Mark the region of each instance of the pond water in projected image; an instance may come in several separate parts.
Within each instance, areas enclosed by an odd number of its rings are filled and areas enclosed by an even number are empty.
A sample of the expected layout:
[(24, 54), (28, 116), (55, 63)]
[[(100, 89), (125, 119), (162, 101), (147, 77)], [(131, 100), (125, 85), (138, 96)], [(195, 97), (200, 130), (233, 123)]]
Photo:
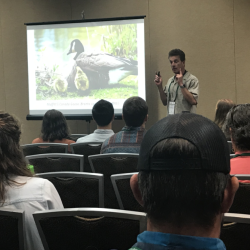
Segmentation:
[[(126, 58), (130, 60), (137, 61), (137, 24), (129, 24), (125, 25), (118, 25), (93, 27), (71, 28), (43, 29), (34, 30), (35, 53), (36, 59), (36, 94), (37, 100), (81, 99), (85, 98), (98, 99), (125, 99), (131, 96), (138, 95), (138, 75), (130, 75), (119, 82), (118, 86), (102, 89), (91, 89), (91, 85), (86, 91), (80, 91), (73, 87), (68, 86), (67, 79), (71, 73), (75, 63), (74, 57), (77, 53), (67, 54), (69, 52), (71, 41), (78, 38), (84, 46), (84, 52), (106, 52), (118, 57)], [(87, 79), (86, 75), (82, 77)]]

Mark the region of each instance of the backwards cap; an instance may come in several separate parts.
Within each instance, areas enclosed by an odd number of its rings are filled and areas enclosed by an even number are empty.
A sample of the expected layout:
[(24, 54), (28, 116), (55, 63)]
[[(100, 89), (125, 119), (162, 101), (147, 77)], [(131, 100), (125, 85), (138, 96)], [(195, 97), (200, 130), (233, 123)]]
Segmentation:
[[(210, 120), (200, 115), (185, 113), (180, 114), (169, 115), (156, 123), (146, 133), (141, 144), (138, 166), (139, 171), (167, 170), (182, 169), (201, 169), (216, 172), (222, 172), (226, 174), (230, 173), (230, 154), (228, 145), (225, 136), (219, 127)], [(198, 150), (200, 154), (200, 157), (184, 159), (180, 156), (161, 159), (155, 159), (150, 157), (150, 152), (155, 145), (161, 141), (168, 138), (181, 138), (186, 140), (193, 144)]]

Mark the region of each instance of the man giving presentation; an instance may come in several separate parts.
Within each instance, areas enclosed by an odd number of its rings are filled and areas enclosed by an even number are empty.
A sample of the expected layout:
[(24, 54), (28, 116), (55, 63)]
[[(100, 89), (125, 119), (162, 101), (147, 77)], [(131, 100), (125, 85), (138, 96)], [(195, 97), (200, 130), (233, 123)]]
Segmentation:
[(175, 75), (169, 79), (167, 83), (163, 89), (163, 81), (160, 72), (156, 72), (155, 78), (154, 82), (158, 88), (163, 105), (168, 107), (168, 114), (175, 114), (180, 113), (184, 111), (187, 111), (191, 113), (196, 113), (196, 109), (198, 101), (199, 91), (199, 82), (196, 77), (185, 70), (185, 54), (182, 50), (178, 49), (174, 49), (169, 52), (168, 58), (170, 62), (172, 70)]

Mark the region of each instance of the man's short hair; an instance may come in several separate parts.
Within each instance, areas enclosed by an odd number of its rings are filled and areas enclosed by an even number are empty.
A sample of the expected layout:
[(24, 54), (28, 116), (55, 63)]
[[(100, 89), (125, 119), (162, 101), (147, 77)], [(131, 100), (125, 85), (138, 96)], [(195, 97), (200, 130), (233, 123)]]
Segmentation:
[(223, 127), (223, 131), (231, 135), (233, 142), (238, 150), (242, 151), (246, 151), (250, 150), (250, 104), (239, 104), (230, 109), (226, 117), (225, 123), (224, 123)]
[(179, 56), (181, 61), (183, 61), (181, 62), (185, 61), (185, 54), (182, 50), (178, 49), (174, 49), (170, 51), (168, 57), (169, 58), (173, 56)]
[(111, 103), (108, 101), (101, 99), (93, 106), (92, 113), (93, 119), (96, 121), (97, 125), (103, 127), (108, 125), (112, 121), (114, 114), (114, 109), (112, 103)]
[[(181, 227), (184, 225), (193, 224), (204, 227), (212, 227), (215, 217), (220, 211), (222, 200), (229, 176), (228, 174), (201, 170), (179, 169), (175, 170), (153, 171), (139, 171), (139, 187), (141, 191), (145, 211), (150, 220), (158, 224), (163, 223), (169, 223)], [(171, 138), (162, 141), (155, 145), (150, 154), (150, 157), (160, 159), (178, 156), (184, 160), (194, 157), (199, 157), (199, 152), (193, 144), (186, 140), (179, 138)]]
[(139, 177), (139, 187), (141, 192), (145, 210), (151, 220), (158, 224), (167, 223), (180, 227), (191, 224), (204, 227), (211, 227), (214, 223), (216, 215), (220, 213), (224, 192), (228, 182), (230, 170), (230, 160), (228, 144), (224, 135), (220, 128), (210, 120), (202, 116), (194, 114), (182, 113), (184, 114), (169, 115), (156, 123), (148, 130), (143, 139), (141, 145), (138, 163)]
[(124, 102), (123, 109), (123, 117), (126, 124), (126, 126), (138, 127), (142, 125), (148, 113), (148, 107), (146, 101), (139, 97), (130, 97)]

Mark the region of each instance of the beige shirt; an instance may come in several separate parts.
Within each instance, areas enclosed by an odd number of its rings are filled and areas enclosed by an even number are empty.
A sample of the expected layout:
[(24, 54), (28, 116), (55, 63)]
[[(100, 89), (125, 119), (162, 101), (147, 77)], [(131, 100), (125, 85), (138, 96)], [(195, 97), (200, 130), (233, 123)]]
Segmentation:
[[(192, 105), (185, 99), (183, 95), (180, 86), (179, 89), (178, 86), (179, 86), (177, 81), (173, 75), (168, 81), (164, 89), (164, 91), (167, 97), (167, 107), (169, 107), (169, 101), (173, 102), (175, 99), (175, 114), (180, 113), (183, 111), (190, 111), (190, 113), (196, 113), (196, 111), (197, 105)], [(189, 92), (193, 94), (194, 97), (198, 104), (199, 88), (199, 82), (197, 78), (193, 75), (186, 71), (185, 75), (183, 77), (183, 84), (185, 84)], [(178, 88), (178, 90), (177, 92), (177, 88)]]

